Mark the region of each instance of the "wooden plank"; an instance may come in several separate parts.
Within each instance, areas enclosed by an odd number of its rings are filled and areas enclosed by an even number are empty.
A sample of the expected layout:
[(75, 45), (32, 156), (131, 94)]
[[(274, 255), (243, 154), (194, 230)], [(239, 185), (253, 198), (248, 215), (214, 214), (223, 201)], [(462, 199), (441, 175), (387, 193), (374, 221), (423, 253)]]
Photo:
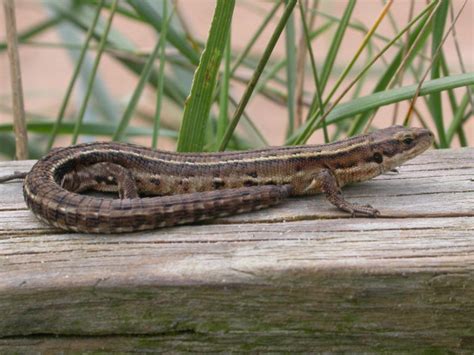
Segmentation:
[[(426, 271), (442, 273), (472, 270), (472, 254), (474, 243), (468, 238), (473, 235), (474, 226), (464, 218), (449, 218), (370, 220), (357, 219), (348, 224), (336, 224), (331, 221), (299, 221), (283, 225), (279, 223), (199, 226), (184, 227), (134, 235), (99, 236), (79, 234), (61, 234), (3, 237), (0, 242), (2, 260), (0, 272), (0, 289), (14, 289), (20, 284), (22, 289), (49, 287), (93, 286), (98, 280), (110, 286), (126, 286), (131, 282), (139, 284), (169, 279), (174, 284), (205, 282), (218, 283), (230, 276), (229, 282), (242, 282), (258, 270), (279, 270), (311, 268), (316, 271), (337, 269), (381, 273), (393, 271), (402, 272)], [(130, 281), (130, 276), (135, 274), (140, 277)]]
[[(349, 187), (344, 191), (351, 200), (374, 205), (382, 210), (383, 218), (348, 218), (334, 209), (319, 196), (292, 200), (278, 207), (255, 213), (217, 220), (211, 224), (187, 226), (134, 234), (102, 236), (61, 232), (37, 222), (22, 202), (21, 183), (0, 184), (0, 302), (0, 352), (21, 352), (33, 348), (40, 351), (152, 351), (158, 349), (172, 351), (305, 351), (312, 349), (332, 351), (397, 350), (440, 350), (473, 351), (474, 345), (474, 149), (431, 151), (403, 167), (398, 175), (386, 175), (367, 183)], [(6, 162), (0, 164), (0, 175), (30, 168), (32, 162)]]
[[(0, 341), (0, 351), (20, 351), (33, 344), (35, 350), (144, 351), (191, 351), (199, 352), (222, 351), (283, 351), (306, 352), (312, 349), (334, 351), (374, 350), (379, 351), (402, 350), (411, 352), (441, 350), (472, 351), (474, 343), (472, 324), (472, 279), (464, 275), (419, 273), (397, 277), (393, 275), (370, 275), (337, 273), (330, 275), (315, 273), (306, 275), (300, 271), (275, 279), (270, 277), (260, 284), (194, 285), (186, 287), (113, 288), (81, 289), (61, 294), (59, 290), (54, 293), (31, 295), (28, 301), (26, 296), (18, 296), (24, 306), (20, 325), (33, 324), (38, 330), (43, 329), (46, 321), (50, 323), (50, 337), (43, 333), (38, 337), (9, 337)], [(93, 337), (74, 336), (87, 326), (104, 328)], [(59, 329), (55, 321), (70, 320)], [(33, 298), (45, 300), (38, 304)], [(77, 312), (71, 312), (71, 302)]]
[(181, 329), (172, 334), (124, 336), (76, 337), (72, 336), (50, 337), (41, 336), (33, 338), (14, 339), (0, 339), (0, 350), (6, 353), (32, 353), (32, 349), (37, 353), (109, 353), (161, 353), (165, 352), (180, 353), (210, 353), (220, 352), (227, 353), (231, 352), (248, 353), (318, 353), (325, 350), (329, 353), (343, 352), (348, 353), (378, 353), (383, 352), (441, 354), (447, 353), (446, 349), (456, 349), (455, 353), (470, 354), (473, 341), (473, 336), (466, 336), (457, 343), (447, 341), (446, 333), (435, 332), (442, 338), (433, 345), (425, 346), (430, 343), (430, 336), (423, 336), (418, 333), (411, 335), (404, 331), (393, 333), (382, 334), (368, 331), (362, 336), (340, 336), (341, 331), (322, 333), (316, 336), (312, 333), (279, 332), (274, 330), (256, 333), (249, 335), (241, 332), (231, 333), (217, 333), (212, 334), (195, 332), (191, 329)]

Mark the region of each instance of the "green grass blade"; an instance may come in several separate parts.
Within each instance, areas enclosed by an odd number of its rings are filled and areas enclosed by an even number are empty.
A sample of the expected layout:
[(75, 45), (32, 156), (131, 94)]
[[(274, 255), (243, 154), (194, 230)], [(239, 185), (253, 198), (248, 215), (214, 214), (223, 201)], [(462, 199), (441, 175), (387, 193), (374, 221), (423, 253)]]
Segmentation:
[[(376, 87), (375, 91), (379, 91), (383, 90), (393, 88), (402, 74), (407, 68), (411, 68), (411, 64), (416, 55), (418, 55), (423, 49), (431, 31), (431, 26), (430, 26), (432, 19), (436, 13), (436, 6), (435, 8), (426, 19), (423, 26), (414, 38), (408, 37), (407, 43), (403, 49), (399, 51), (398, 55), (395, 60), (388, 66), (388, 70), (384, 74), (379, 84), (382, 83), (382, 87)], [(372, 113), (367, 113), (361, 116), (356, 122), (351, 130), (351, 134), (355, 134), (354, 128), (359, 129), (358, 123), (364, 122), (366, 126), (365, 131), (367, 131), (372, 124), (372, 122), (376, 115), (376, 110)], [(393, 121), (396, 122), (397, 117), (393, 117)], [(428, 100), (424, 98), (426, 102)]]
[[(408, 59), (406, 57), (405, 65), (410, 65), (416, 54), (421, 51), (430, 33), (429, 26), (431, 11), (424, 12), (428, 9), (431, 10), (433, 6), (434, 2), (427, 6), (423, 12), (423, 17), (420, 21), (410, 33), (405, 45), (410, 48), (416, 43), (416, 48), (410, 51)], [(378, 81), (373, 90), (374, 93), (386, 90), (393, 77), (395, 76), (403, 60), (404, 55), (408, 50), (404, 48), (400, 48), (387, 68)], [(353, 122), (349, 135), (351, 136), (361, 132), (363, 128), (367, 123), (372, 113), (370, 112), (366, 112)], [(397, 34), (395, 38), (400, 37), (402, 33), (409, 27), (407, 26)], [(410, 23), (413, 23), (420, 16), (416, 16)]]
[[(369, 111), (373, 109), (405, 100), (411, 99), (416, 92), (418, 85), (417, 84), (380, 92), (363, 97), (358, 98), (346, 103), (343, 103), (335, 107), (328, 115), (326, 119), (328, 124), (334, 123), (361, 113)], [(465, 73), (424, 82), (419, 93), (422, 96), (469, 85), (474, 85), (474, 73)]]
[(52, 147), (60, 126), (64, 117), (68, 102), (72, 93), (73, 88), (77, 79), (79, 75), (80, 69), (82, 65), (94, 31), (97, 23), (100, 16), (100, 12), (104, 4), (104, 0), (101, 0), (97, 6), (96, 13), (92, 22), (92, 24), (87, 34), (79, 55), (71, 80), (70, 80), (58, 114), (56, 120), (56, 122), (52, 129), (49, 138), (47, 145), (47, 151), (49, 151)]
[[(72, 24), (85, 33), (89, 31), (90, 25), (95, 14), (94, 8), (89, 6), (85, 6), (80, 2), (78, 2), (78, 6), (71, 8), (66, 1), (51, 1), (47, 2), (48, 8), (49, 8), (64, 19), (64, 22)], [(115, 48), (120, 48), (130, 50), (134, 49), (133, 43), (119, 32), (116, 28), (112, 27), (109, 31), (107, 38), (107, 44), (111, 45)], [(93, 35), (95, 39), (99, 42), (108, 23), (102, 21), (100, 17)], [(114, 6), (113, 2), (109, 1), (103, 6), (107, 8), (107, 4), (114, 9), (114, 17), (117, 12), (118, 5)]]
[(158, 75), (157, 92), (157, 98), (155, 114), (153, 125), (152, 146), (154, 148), (156, 148), (159, 134), (161, 114), (162, 101), (163, 97), (164, 77), (165, 61), (165, 54), (166, 42), (169, 24), (172, 17), (171, 14), (168, 18), (167, 11), (167, 6), (168, 0), (164, 0), (163, 5), (162, 14), (165, 19), (162, 30), (160, 36), (159, 45), (159, 53), (160, 59)]
[(276, 12), (281, 4), (281, 0), (278, 0), (268, 14), (265, 17), (263, 21), (250, 40), (243, 50), (236, 59), (232, 67), (231, 74), (233, 75), (237, 69), (242, 63), (250, 52), (256, 42), (271, 20), (273, 19)]
[[(469, 94), (470, 93), (466, 92), (463, 97), (460, 104), (457, 109), (454, 113), (452, 121), (447, 131), (446, 137), (448, 146), (450, 146), (455, 134), (462, 128), (464, 114), (469, 104)], [(463, 141), (460, 136), (461, 144), (463, 146), (465, 146), (467, 142)], [(465, 136), (464, 139), (465, 141)]]
[(235, 112), (231, 122), (219, 146), (219, 150), (224, 150), (232, 135), (248, 102), (249, 101), (266, 64), (282, 32), (284, 27), (296, 4), (296, 0), (290, 0), (287, 5), (284, 12), (271, 37), (255, 70), (251, 80), (248, 85)]
[(356, 3), (355, 0), (350, 0), (347, 5), (338, 27), (334, 36), (331, 40), (331, 44), (324, 63), (321, 73), (321, 78), (320, 83), (321, 91), (323, 92), (332, 71), (337, 54), (339, 52), (341, 44)]
[[(448, 90), (447, 92), (451, 108), (453, 120), (450, 125), (446, 134), (449, 147), (450, 146), (453, 138), (453, 136), (450, 136), (453, 128), (454, 116), (461, 115), (461, 119), (458, 119), (460, 124), (457, 124), (455, 132), (457, 133), (461, 146), (467, 146), (467, 140), (466, 135), (463, 129), (462, 122), (462, 116), (467, 106), (462, 109), (461, 113), (457, 112), (460, 108), (457, 102), (456, 95), (454, 90)], [(441, 55), (441, 64), (443, 76), (451, 76), (450, 71), (445, 58), (444, 52), (442, 50)], [(467, 87), (467, 92), (469, 93), (469, 87)], [(469, 100), (469, 95), (468, 93), (467, 97)], [(454, 27), (453, 32), (454, 34)]]
[[(446, 0), (441, 0), (441, 4), (438, 9), (434, 17), (432, 35), (432, 45), (431, 43), (433, 61), (431, 69), (431, 78), (432, 80), (440, 77), (441, 65), (441, 56), (436, 55), (436, 52), (443, 40), (443, 35), (449, 8), (449, 2)], [(435, 123), (439, 139), (440, 147), (443, 148), (447, 148), (448, 144), (443, 119), (441, 95), (440, 93), (435, 93), (429, 96), (430, 110)]]
[[(265, 69), (253, 92), (254, 97), (258, 93), (260, 93), (270, 100), (282, 104), (286, 105), (287, 97), (286, 93), (273, 87), (268, 86), (269, 82), (272, 81), (282, 86), (286, 85), (286, 81), (278, 76), (280, 72), (286, 65), (286, 59), (282, 58), (274, 63), (269, 69)], [(311, 32), (310, 37), (311, 40), (323, 34), (332, 26), (332, 22), (327, 22)], [(234, 74), (233, 79), (243, 83), (248, 84), (248, 81)], [(257, 64), (253, 65), (253, 60), (252, 63), (244, 63), (249, 68), (255, 70)]]
[[(199, 57), (195, 50), (187, 42), (185, 37), (178, 34), (171, 26), (168, 30), (167, 38), (170, 43), (185, 57), (192, 63), (196, 66), (199, 62)], [(128, 2), (143, 19), (149, 23), (159, 32), (161, 32), (163, 24), (162, 18), (146, 1), (142, 0), (128, 0)]]
[[(202, 48), (202, 43), (194, 37), (195, 35), (184, 17), (182, 13), (182, 7), (178, 6), (176, 0), (173, 0), (174, 8), (174, 11), (176, 15), (168, 26), (174, 28), (187, 39), (192, 47), (198, 52), (200, 52)], [(171, 2), (172, 0), (166, 0)]]
[[(116, 9), (116, 13), (133, 20), (139, 21), (143, 21), (139, 15), (129, 6), (127, 5), (123, 2), (119, 2), (119, 3)], [(89, 4), (93, 6), (97, 6), (97, 5), (100, 0), (77, 0), (78, 3)], [(109, 0), (104, 6), (104, 8), (110, 10), (112, 6), (112, 4)]]
[[(326, 119), (327, 125), (339, 122), (346, 118), (351, 118), (356, 115), (364, 113), (379, 107), (409, 99), (412, 99), (413, 95), (417, 92), (418, 84), (375, 93), (364, 97), (358, 98), (346, 103), (335, 106), (333, 110), (328, 112)], [(474, 73), (467, 73), (443, 78), (426, 82), (421, 86), (420, 95), (426, 95), (441, 91), (474, 84)], [(308, 130), (308, 126), (304, 126), (285, 144), (302, 144), (296, 138), (304, 136), (305, 132)], [(321, 127), (321, 122), (315, 122), (313, 131)]]
[[(261, 132), (258, 127), (256, 127), (252, 119), (248, 116), (245, 110), (242, 114), (242, 128), (245, 133), (246, 137), (246, 145), (248, 149), (253, 148), (265, 146), (269, 145), (265, 138)], [(234, 110), (238, 107), (238, 103), (232, 95), (228, 95), (229, 103), (233, 106)], [(234, 134), (233, 139), (229, 142), (229, 146), (232, 141), (239, 142), (243, 141), (243, 138), (236, 134)]]
[(285, 29), (286, 34), (285, 39), (286, 61), (286, 72), (287, 104), (288, 118), (287, 133), (287, 137), (291, 136), (293, 133), (295, 125), (296, 99), (296, 49), (295, 42), (296, 44), (295, 23), (293, 14), (290, 14)]
[[(59, 24), (62, 20), (62, 16), (55, 16), (51, 18), (34, 25), (26, 30), (19, 33), (18, 36), (18, 42), (21, 43), (26, 41), (36, 36), (41, 34)], [(7, 50), (7, 45), (5, 41), (0, 41), (0, 52)]]
[[(92, 136), (112, 136), (116, 130), (116, 126), (109, 123), (99, 123), (85, 122), (81, 125), (80, 134)], [(27, 124), (28, 131), (32, 133), (48, 135), (55, 123), (56, 122), (48, 120), (41, 119), (39, 120), (30, 120)], [(142, 136), (146, 137), (151, 135), (151, 130), (147, 127), (140, 127), (128, 126), (124, 134), (126, 137), (135, 137)], [(73, 133), (74, 129), (74, 122), (64, 122), (58, 130), (58, 134), (65, 135), (69, 135)], [(159, 136), (177, 139), (177, 132), (169, 129), (160, 129)], [(11, 132), (13, 128), (12, 124), (0, 124), (0, 132)]]
[[(404, 120), (405, 126), (409, 121), (411, 117), (413, 111), (415, 111), (415, 104), (418, 97), (420, 89), (422, 84), (426, 79), (427, 75), (432, 72), (431, 71), (433, 65), (442, 55), (442, 47), (445, 42), (450, 35), (454, 28), (455, 24), (459, 18), (465, 7), (468, 1), (469, 0), (465, 0), (463, 4), (458, 12), (456, 16), (453, 20), (449, 28), (446, 32), (439, 43), (438, 47), (433, 51), (433, 57), (431, 63), (426, 71), (419, 80), (418, 89), (411, 101), (409, 108)], [(438, 5), (444, 4), (443, 2), (439, 0)], [(445, 134), (444, 129), (440, 133), (444, 135)]]
[(150, 73), (159, 51), (160, 47), (160, 41), (157, 42), (145, 65), (141, 74), (139, 80), (130, 100), (128, 105), (123, 114), (116, 131), (113, 136), (113, 140), (122, 140), (126, 127), (128, 126), (142, 93), (145, 85), (148, 81)]
[(220, 90), (219, 105), (219, 115), (217, 124), (215, 144), (215, 150), (219, 149), (218, 148), (218, 144), (222, 139), (224, 135), (229, 122), (228, 113), (229, 93), (231, 72), (231, 68), (230, 68), (232, 56), (231, 45), (231, 31), (229, 31), (224, 56), (224, 65)]
[(197, 69), (194, 76), (190, 95), (185, 104), (183, 116), (177, 148), (178, 151), (202, 151), (205, 143), (205, 137), (211, 106), (213, 102), (213, 95), (220, 64), (225, 48), (235, 5), (235, 0), (218, 0), (216, 6), (206, 46), (203, 52)]
[[(175, 103), (179, 106), (183, 106), (185, 102), (186, 95), (176, 83), (169, 77), (165, 73), (164, 87), (163, 91), (165, 95), (171, 99)], [(122, 63), (125, 67), (134, 73), (139, 75), (143, 70), (145, 64), (141, 61), (138, 61), (128, 57), (123, 57), (117, 54), (112, 54), (112, 56)], [(158, 80), (158, 73), (153, 67), (150, 74), (148, 79), (148, 83), (153, 86), (156, 87)]]
[[(111, 27), (107, 40), (107, 44), (111, 47), (125, 49), (132, 53), (113, 50), (109, 50), (108, 54), (114, 58), (132, 72), (137, 75), (140, 75), (145, 64), (142, 58), (136, 55), (133, 55), (135, 50), (132, 44)], [(62, 6), (57, 2), (52, 2), (51, 7), (73, 25), (85, 32), (89, 29), (92, 18), (89, 18), (87, 11), (78, 11), (78, 15)], [(166, 75), (166, 79), (164, 85), (164, 94), (179, 106), (183, 106), (188, 92), (183, 92), (175, 80), (171, 79)], [(157, 84), (157, 71), (152, 70), (149, 79), (149, 84), (155, 87)], [(94, 32), (94, 38), (100, 42), (103, 25), (101, 25), (99, 20), (98, 28)]]
[[(363, 23), (349, 22), (347, 26), (352, 29), (363, 34), (364, 34), (369, 30)], [(325, 18), (332, 23), (340, 23), (341, 19), (318, 9), (319, 10), (312, 10), (321, 16)], [(391, 38), (385, 36), (378, 33), (374, 33), (373, 36), (374, 39), (378, 39), (385, 43), (391, 42)], [(424, 63), (429, 60), (429, 56), (424, 54), (420, 57)], [(397, 42), (393, 44), (395, 47), (402, 48), (405, 44), (401, 42)]]
[[(317, 103), (321, 113), (324, 114), (325, 110), (324, 105), (322, 98), (322, 88), (318, 76), (317, 68), (316, 63), (309, 36), (309, 31), (308, 27), (304, 13), (303, 3), (301, 1), (299, 6), (301, 18), (303, 25), (303, 30), (307, 48), (310, 56), (310, 60), (313, 74), (315, 86), (315, 98), (317, 99), (312, 101)], [(325, 143), (328, 143), (329, 138), (326, 125), (324, 119), (323, 121), (324, 137)], [(314, 108), (310, 107), (310, 111)]]
[(104, 48), (107, 41), (107, 37), (110, 30), (111, 26), (118, 0), (114, 0), (107, 24), (102, 36), (92, 71), (89, 80), (87, 89), (78, 117), (76, 121), (75, 127), (72, 139), (72, 144), (76, 144), (78, 137), (80, 129), (87, 106), (87, 104), (91, 94), (94, 81)]
[[(386, 45), (382, 51), (365, 67), (363, 69), (342, 93), (334, 101), (330, 109), (321, 115), (320, 109), (310, 114), (306, 124), (300, 136), (291, 140), (296, 144), (300, 144), (306, 142), (310, 137), (319, 123), (325, 119), (334, 106), (338, 104), (356, 82), (370, 67), (395, 40), (395, 39)], [(341, 74), (325, 100), (325, 104), (328, 104), (337, 90), (351, 70), (357, 60), (370, 41), (376, 29), (377, 29), (389, 8), (391, 3), (387, 3), (382, 10), (372, 26), (364, 37), (356, 52)]]
[[(90, 102), (86, 111), (85, 120), (101, 120), (113, 122), (118, 121), (119, 116), (119, 112), (117, 100), (110, 95), (103, 79), (101, 79), (100, 68), (98, 73), (95, 78)], [(80, 57), (80, 51), (83, 47), (84, 41), (82, 34), (87, 38), (87, 33), (83, 30), (65, 20), (57, 26), (56, 31), (61, 40), (66, 46), (63, 47), (70, 58), (74, 67)], [(77, 87), (76, 91), (83, 92), (87, 84), (93, 65), (93, 56), (87, 53), (81, 66), (78, 81), (74, 86)], [(74, 11), (81, 20), (88, 23), (87, 32), (90, 32), (98, 8), (93, 8), (89, 6), (76, 6)], [(95, 27), (94, 32), (98, 33), (100, 28), (102, 32), (104, 28), (104, 20), (100, 17)], [(97, 50), (99, 41), (88, 46), (88, 50), (94, 52)], [(77, 50), (68, 48), (67, 44), (77, 43)], [(113, 26), (108, 34), (108, 42), (113, 32)], [(130, 52), (125, 47), (121, 51)], [(56, 10), (53, 8), (49, 12)], [(103, 51), (107, 51), (107, 46)], [(105, 12), (102, 10), (101, 15)]]

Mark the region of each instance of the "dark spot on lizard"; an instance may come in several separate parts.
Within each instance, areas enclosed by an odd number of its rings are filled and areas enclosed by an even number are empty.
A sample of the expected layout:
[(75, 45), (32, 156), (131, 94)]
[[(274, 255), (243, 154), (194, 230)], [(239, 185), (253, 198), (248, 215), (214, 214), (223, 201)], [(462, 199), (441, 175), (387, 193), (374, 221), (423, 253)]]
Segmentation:
[(249, 187), (258, 185), (258, 183), (256, 181), (252, 180), (245, 180), (243, 183), (244, 186)]
[(188, 192), (190, 187), (189, 184), (190, 183), (189, 179), (185, 178), (182, 178), (178, 183), (178, 185), (182, 187), (183, 192)]
[(247, 175), (253, 178), (257, 178), (258, 176), (257, 172), (255, 171), (247, 173)]
[(351, 160), (353, 161), (338, 162), (334, 163), (334, 169), (349, 169), (354, 167), (358, 165), (359, 162), (356, 160)]
[(212, 185), (213, 189), (219, 189), (225, 186), (225, 182), (222, 179), (218, 178), (214, 178), (212, 181)]
[(157, 186), (160, 185), (161, 182), (159, 178), (150, 178), (150, 183), (151, 183)]
[(110, 176), (95, 176), (94, 179), (98, 184), (109, 185), (115, 185), (116, 183), (115, 178), (110, 179)]

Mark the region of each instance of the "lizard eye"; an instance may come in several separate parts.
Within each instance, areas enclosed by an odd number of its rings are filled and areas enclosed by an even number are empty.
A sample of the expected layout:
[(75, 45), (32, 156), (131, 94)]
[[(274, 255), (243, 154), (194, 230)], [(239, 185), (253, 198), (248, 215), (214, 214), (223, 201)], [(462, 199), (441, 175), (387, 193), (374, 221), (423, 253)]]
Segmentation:
[(415, 140), (411, 137), (407, 137), (403, 139), (403, 143), (406, 145), (409, 145)]
[(381, 154), (377, 152), (375, 154), (374, 152), (373, 158), (375, 162), (379, 164), (383, 162), (383, 158), (382, 154)]

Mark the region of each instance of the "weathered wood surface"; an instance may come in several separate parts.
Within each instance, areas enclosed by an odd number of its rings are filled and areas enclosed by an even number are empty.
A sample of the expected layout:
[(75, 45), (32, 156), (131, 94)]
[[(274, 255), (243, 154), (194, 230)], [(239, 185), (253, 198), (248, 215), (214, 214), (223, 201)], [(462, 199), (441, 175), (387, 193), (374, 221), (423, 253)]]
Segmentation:
[[(381, 210), (382, 216), (376, 219), (350, 218), (336, 210), (320, 196), (291, 200), (275, 208), (255, 213), (217, 220), (210, 224), (171, 228), (145, 233), (110, 236), (65, 233), (39, 223), (25, 207), (19, 182), (0, 184), (0, 352), (49, 351), (132, 351), (163, 350), (176, 351), (245, 350), (262, 351), (427, 350), (446, 349), (469, 352), (474, 350), (474, 148), (429, 152), (403, 166), (398, 175), (385, 175), (369, 182), (345, 188), (345, 195), (352, 201), (371, 204)], [(30, 169), (32, 162), (2, 162), (0, 166), (0, 175)]]

